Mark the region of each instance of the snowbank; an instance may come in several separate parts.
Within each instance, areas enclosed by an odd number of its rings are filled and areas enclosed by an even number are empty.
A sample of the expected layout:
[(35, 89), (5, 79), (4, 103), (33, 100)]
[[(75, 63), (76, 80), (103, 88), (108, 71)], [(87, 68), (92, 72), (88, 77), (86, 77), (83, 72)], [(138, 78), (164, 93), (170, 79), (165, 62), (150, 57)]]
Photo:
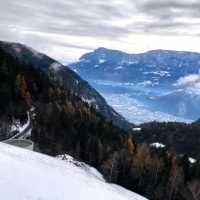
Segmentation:
[(5, 144), (0, 143), (0, 189), (1, 199), (12, 200), (68, 200), (119, 200), (147, 200), (141, 196), (117, 186), (109, 184), (97, 178), (87, 170), (85, 170), (71, 162), (64, 161), (51, 157)]
[(150, 146), (157, 148), (165, 148), (166, 146), (164, 144), (156, 142), (157, 143), (152, 143)]

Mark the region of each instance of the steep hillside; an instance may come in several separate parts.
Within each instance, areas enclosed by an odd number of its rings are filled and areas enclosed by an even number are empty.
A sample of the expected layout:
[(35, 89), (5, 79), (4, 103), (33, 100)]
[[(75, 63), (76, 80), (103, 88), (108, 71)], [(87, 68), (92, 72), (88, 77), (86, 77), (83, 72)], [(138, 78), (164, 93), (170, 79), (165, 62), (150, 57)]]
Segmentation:
[[(105, 118), (99, 114), (91, 107), (81, 99), (71, 93), (71, 91), (65, 89), (59, 82), (51, 80), (44, 71), (27, 64), (22, 63), (0, 49), (0, 77), (1, 75), (0, 84), (0, 113), (2, 128), (12, 124), (15, 119), (19, 119), (21, 122), (26, 121), (27, 116), (27, 112), (31, 107), (35, 108), (34, 114), (36, 115), (33, 121), (32, 120), (33, 126), (32, 137), (44, 150), (47, 149), (48, 153), (53, 154), (60, 153), (67, 150), (69, 151), (77, 149), (77, 156), (78, 158), (80, 153), (82, 157), (94, 159), (89, 154), (90, 148), (97, 148), (96, 143), (101, 144), (101, 139), (105, 141), (104, 145), (110, 145), (117, 149), (123, 146), (126, 146), (125, 142), (128, 136), (124, 131), (112, 125), (112, 121)], [(6, 135), (10, 130), (1, 131)], [(87, 148), (88, 148), (88, 152), (80, 150)], [(104, 148), (105, 151), (110, 151), (109, 148)]]
[(112, 120), (118, 126), (127, 129), (131, 127), (132, 125), (126, 121), (123, 117), (113, 110), (113, 108), (108, 105), (103, 97), (93, 88), (85, 81), (81, 79), (79, 75), (78, 75), (67, 67), (47, 56), (38, 52), (31, 48), (21, 44), (15, 43), (0, 42), (0, 47), (13, 56), (19, 59), (20, 61), (39, 68), (45, 71), (51, 78), (51, 79), (55, 79), (63, 83), (64, 87), (68, 89), (72, 93), (76, 95), (84, 101), (95, 108), (96, 110), (104, 116)]
[(95, 198), (97, 200), (137, 200), (147, 200), (145, 198), (116, 185), (108, 184), (101, 178), (95, 177), (93, 173), (94, 169), (88, 167), (87, 170), (81, 166), (79, 166), (75, 163), (70, 161), (63, 161), (44, 155), (3, 144), (0, 144), (0, 167), (1, 165), (0, 175), (1, 179), (0, 184), (1, 199), (10, 200), (20, 200), (24, 199), (29, 200), (36, 200), (40, 199), (47, 200), (61, 200), (65, 199), (82, 200), (91, 200)]

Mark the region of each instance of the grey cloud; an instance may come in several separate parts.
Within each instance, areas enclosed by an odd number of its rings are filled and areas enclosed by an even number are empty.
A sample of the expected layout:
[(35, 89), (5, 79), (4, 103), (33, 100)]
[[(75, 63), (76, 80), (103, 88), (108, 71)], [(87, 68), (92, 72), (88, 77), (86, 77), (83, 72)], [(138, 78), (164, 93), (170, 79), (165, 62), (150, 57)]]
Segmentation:
[(200, 27), (200, 23), (186, 22), (182, 22), (174, 20), (157, 20), (159, 19), (148, 22), (144, 22), (138, 23), (139, 22), (134, 23), (131, 25), (135, 31), (135, 33), (139, 34), (141, 33), (162, 35), (175, 36), (183, 35), (186, 36), (198, 36), (200, 35), (200, 31), (199, 29), (199, 33), (193, 32), (192, 33), (192, 28), (195, 27)]
[[(199, 20), (200, 18), (200, 2), (197, 0), (193, 1), (187, 0), (167, 0), (169, 1), (162, 0), (156, 1), (158, 0), (143, 0), (141, 1), (137, 1), (136, 8), (137, 8), (137, 12), (142, 14), (148, 19), (152, 19), (148, 22), (140, 22), (140, 27), (141, 27), (140, 31), (146, 32), (154, 34), (163, 35), (161, 34), (170, 35), (170, 34), (181, 35), (179, 34), (186, 35), (196, 36), (199, 34), (197, 33), (193, 33), (191, 29), (195, 26), (200, 28), (200, 24), (198, 23), (194, 23), (193, 20), (198, 18)], [(184, 17), (184, 18), (188, 19), (189, 22), (185, 22), (180, 19)], [(138, 22), (132, 24), (133, 27), (138, 25)], [(190, 30), (190, 33), (186, 33), (185, 29), (186, 30)]]
[(30, 1), (20, 0), (22, 1), (17, 0), (12, 3), (11, 4), (11, 0), (8, 0), (8, 4), (3, 3), (2, 11), (0, 14), (1, 19), (0, 22), (2, 25), (2, 21), (8, 24), (16, 24), (27, 29), (35, 31), (48, 32), (64, 34), (71, 35), (98, 37), (103, 37), (107, 38), (116, 37), (120, 37), (130, 32), (123, 28), (106, 23), (113, 19), (125, 17), (124, 11), (117, 7), (111, 4), (106, 3), (102, 4), (101, 1), (96, 1), (96, 3), (92, 3), (91, 1), (81, 1), (79, 0), (67, 2), (62, 0), (57, 1), (47, 0)]
[[(141, 34), (172, 35), (189, 34), (195, 36), (200, 34), (192, 31), (192, 27), (200, 27), (198, 23), (193, 22), (193, 18), (200, 18), (200, 2), (197, 0), (167, 0), (124, 0), (124, 4), (117, 4), (115, 0), (93, 0), (39, 0), (35, 1), (31, 0), (8, 0), (6, 1), (0, 0), (0, 26), (1, 30), (0, 35), (1, 39), (13, 40), (27, 42), (32, 45), (35, 40), (38, 42), (37, 46), (39, 47), (39, 41), (45, 41), (45, 38), (34, 34), (34, 32), (47, 33), (53, 33), (59, 35), (82, 37), (86, 36), (97, 39), (119, 40), (131, 34)], [(91, 49), (90, 44), (87, 46), (83, 45), (75, 45), (67, 41), (61, 42), (51, 38), (43, 48), (47, 48), (51, 45), (62, 46), (60, 47), (66, 46), (70, 48)], [(112, 23), (118, 20), (126, 20), (129, 19), (133, 19), (130, 23), (126, 25)], [(31, 35), (20, 35), (20, 31), (27, 30), (31, 32)], [(185, 22), (178, 20), (182, 17), (189, 19), (189, 22)], [(146, 19), (138, 21), (137, 17), (142, 15)], [(186, 33), (186, 30), (191, 30), (190, 33)], [(136, 16), (135, 21), (133, 16)]]
[(181, 88), (185, 90), (187, 92), (192, 93), (196, 93), (200, 94), (200, 75), (198, 74), (189, 74), (189, 75), (179, 78), (175, 84), (173, 85), (179, 88)]
[(138, 7), (139, 11), (144, 13), (148, 15), (153, 15), (151, 16), (163, 18), (163, 16), (174, 17), (178, 15), (183, 15), (187, 17), (191, 17), (196, 16), (195, 12), (200, 10), (200, 2), (197, 0), (193, 1), (187, 0), (167, 0), (169, 1), (161, 0), (157, 1), (155, 0), (151, 0), (149, 1), (140, 1), (144, 3), (138, 4), (137, 5), (137, 9)]
[[(189, 18), (198, 17), (199, 15), (200, 2), (196, 1), (192, 3), (188, 0), (176, 0), (172, 1), (156, 0), (147, 0), (135, 1), (127, 0), (124, 5), (117, 6), (114, 2), (114, 0), (108, 2), (100, 0), (93, 1), (85, 0), (68, 1), (60, 0), (55, 1), (51, 0), (40, 0), (36, 1), (18, 0), (13, 1), (9, 0), (7, 2), (2, 3), (0, 15), (1, 18), (0, 23), (5, 22), (8, 24), (16, 24), (29, 30), (61, 34), (83, 36), (106, 38), (121, 37), (131, 33), (153, 32), (160, 30), (162, 33), (165, 28), (170, 28), (175, 27), (180, 29), (185, 25), (189, 28), (190, 24), (182, 24), (177, 21), (178, 17), (185, 16)], [(119, 27), (121, 26), (112, 25), (112, 20), (119, 19), (128, 19), (130, 16), (138, 14), (142, 14), (148, 18), (152, 18), (150, 22), (148, 23), (141, 21), (134, 21), (131, 25)], [(179, 30), (176, 30), (178, 35)]]

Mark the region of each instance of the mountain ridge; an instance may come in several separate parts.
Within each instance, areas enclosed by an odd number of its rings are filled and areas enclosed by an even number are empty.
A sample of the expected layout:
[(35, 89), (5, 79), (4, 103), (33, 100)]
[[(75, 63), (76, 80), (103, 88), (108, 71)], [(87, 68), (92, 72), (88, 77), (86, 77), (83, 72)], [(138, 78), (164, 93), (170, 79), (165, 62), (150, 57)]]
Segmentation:
[(63, 85), (73, 93), (92, 106), (99, 112), (104, 116), (110, 119), (118, 126), (122, 128), (128, 129), (133, 126), (129, 122), (125, 120), (125, 118), (120, 115), (111, 107), (107, 103), (103, 97), (91, 86), (90, 86), (88, 82), (83, 80), (79, 75), (66, 66), (63, 65), (57, 61), (51, 58), (44, 54), (40, 53), (29, 47), (25, 45), (18, 43), (6, 42), (0, 41), (0, 47), (4, 49), (7, 52), (16, 57), (21, 61), (32, 65), (40, 68), (46, 72), (52, 79), (56, 79), (63, 83)]
[[(162, 49), (154, 49), (141, 52), (136, 53), (132, 53), (121, 50), (109, 48), (103, 47), (99, 47), (95, 49), (94, 48), (93, 52), (97, 52), (102, 51), (100, 52), (107, 51), (122, 53), (128, 55), (139, 55), (151, 53), (157, 53), (161, 52), (166, 53), (184, 53), (182, 54), (187, 53), (196, 54), (200, 54), (200, 52), (190, 51), (183, 50), (185, 51), (178, 50)], [(82, 57), (81, 55), (80, 59)]]
[[(172, 119), (187, 122), (198, 119), (200, 115), (200, 110), (194, 106), (200, 103), (200, 99), (193, 96), (200, 91), (199, 85), (200, 75), (200, 53), (183, 51), (163, 50), (154, 50), (144, 53), (134, 54), (130, 54), (119, 51), (104, 48), (100, 48), (82, 56), (79, 61), (71, 64), (70, 67), (88, 81), (105, 97), (108, 102), (114, 102), (112, 105), (117, 111), (123, 115), (133, 123), (136, 122), (132, 120), (131, 116), (127, 115), (130, 109), (129, 107), (125, 109), (122, 103), (118, 104), (112, 97), (113, 96), (117, 97), (118, 94), (126, 96), (128, 94), (127, 102), (134, 101), (139, 102), (134, 104), (139, 114), (138, 104), (144, 107), (144, 111), (150, 112), (153, 120), (160, 120), (160, 114), (164, 120)], [(170, 99), (174, 103), (170, 105)], [(142, 122), (147, 122), (147, 118)], [(134, 113), (134, 108), (132, 112)]]

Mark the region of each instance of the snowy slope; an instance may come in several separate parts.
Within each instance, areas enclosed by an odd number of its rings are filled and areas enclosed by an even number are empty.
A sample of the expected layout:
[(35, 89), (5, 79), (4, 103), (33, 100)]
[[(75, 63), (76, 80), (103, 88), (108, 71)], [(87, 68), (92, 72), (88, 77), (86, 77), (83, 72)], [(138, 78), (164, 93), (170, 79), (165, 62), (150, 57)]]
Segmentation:
[(1, 143), (0, 146), (0, 193), (1, 199), (10, 200), (91, 200), (145, 200), (145, 198), (115, 185), (108, 184), (103, 180), (96, 177), (90, 171), (75, 165), (73, 162), (64, 161), (44, 155), (26, 150)]

